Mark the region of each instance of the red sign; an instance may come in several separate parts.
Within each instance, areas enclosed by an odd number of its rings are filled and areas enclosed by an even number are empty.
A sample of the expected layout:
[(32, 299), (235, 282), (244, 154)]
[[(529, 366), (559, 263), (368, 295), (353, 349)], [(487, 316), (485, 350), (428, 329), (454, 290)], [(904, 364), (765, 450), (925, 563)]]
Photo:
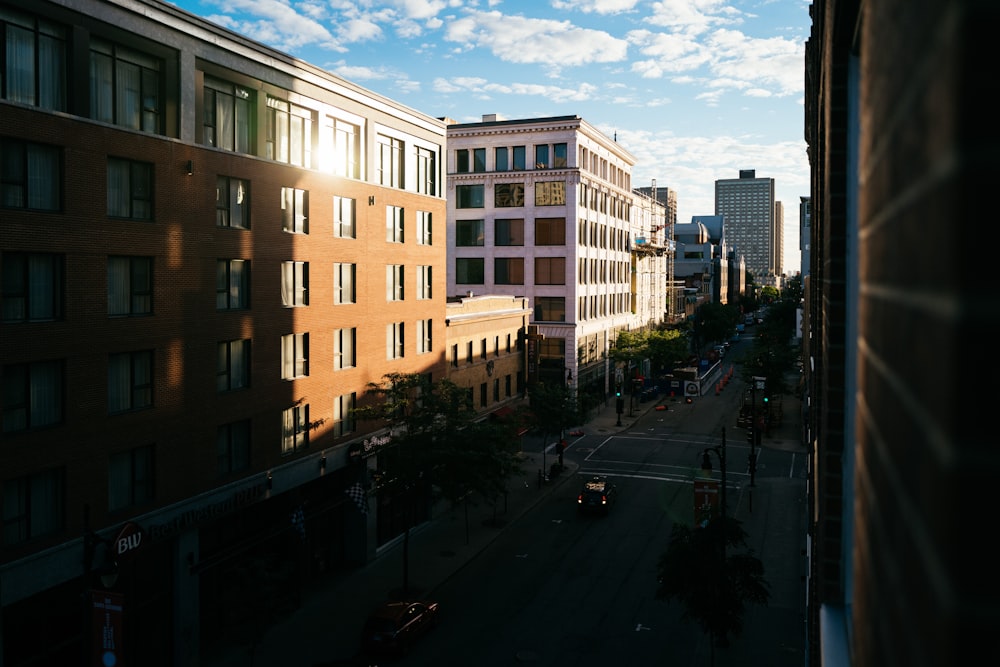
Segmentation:
[(699, 479), (694, 481), (693, 487), (694, 491), (694, 511), (696, 523), (701, 524), (707, 521), (718, 514), (719, 502), (719, 482), (716, 480), (704, 479)]
[(144, 534), (140, 526), (134, 522), (126, 522), (113, 542), (114, 548), (114, 557), (117, 562), (122, 562), (133, 556), (142, 546)]
[(92, 616), (92, 641), (93, 645), (92, 662), (93, 667), (125, 667), (123, 647), (123, 638), (122, 627), (124, 596), (118, 593), (106, 591), (91, 590)]

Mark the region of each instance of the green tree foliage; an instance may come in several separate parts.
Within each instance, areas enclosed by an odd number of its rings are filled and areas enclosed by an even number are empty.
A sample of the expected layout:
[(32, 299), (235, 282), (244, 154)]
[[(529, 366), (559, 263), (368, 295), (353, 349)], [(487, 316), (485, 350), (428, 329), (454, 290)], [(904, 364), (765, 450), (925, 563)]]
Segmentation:
[(544, 442), (547, 435), (561, 435), (562, 431), (580, 422), (580, 408), (574, 391), (565, 385), (555, 384), (537, 383), (528, 390), (529, 407), (523, 409), (520, 418), (534, 431), (540, 434)]
[(736, 325), (740, 320), (740, 313), (738, 308), (732, 305), (709, 302), (701, 305), (695, 313), (694, 335), (698, 344), (703, 345), (712, 342), (728, 340), (735, 330)]
[(661, 554), (658, 563), (657, 599), (680, 602), (684, 608), (682, 617), (685, 621), (696, 622), (717, 644), (726, 645), (730, 636), (735, 638), (742, 633), (744, 612), (747, 604), (766, 605), (770, 598), (769, 585), (765, 580), (763, 564), (748, 546), (741, 522), (731, 517), (716, 517), (703, 526), (693, 527), (678, 523), (674, 525), (666, 551)]

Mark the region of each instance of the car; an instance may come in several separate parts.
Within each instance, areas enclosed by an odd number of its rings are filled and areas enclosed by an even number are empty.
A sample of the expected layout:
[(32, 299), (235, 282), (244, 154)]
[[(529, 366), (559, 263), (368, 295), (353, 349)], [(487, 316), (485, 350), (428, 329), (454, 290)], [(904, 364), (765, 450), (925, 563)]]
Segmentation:
[(371, 613), (364, 624), (362, 643), (363, 649), (369, 652), (382, 654), (391, 653), (402, 655), (408, 653), (414, 642), (436, 625), (439, 619), (439, 606), (437, 602), (422, 600), (395, 600), (385, 602)]
[(617, 496), (617, 490), (614, 484), (610, 482), (606, 476), (596, 475), (584, 481), (577, 499), (578, 509), (581, 511), (608, 512), (615, 501)]

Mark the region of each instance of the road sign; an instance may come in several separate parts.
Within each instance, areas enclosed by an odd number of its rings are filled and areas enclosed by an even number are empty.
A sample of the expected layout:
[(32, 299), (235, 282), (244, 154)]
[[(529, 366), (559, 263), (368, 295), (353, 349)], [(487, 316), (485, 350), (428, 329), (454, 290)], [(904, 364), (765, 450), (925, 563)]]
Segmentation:
[(702, 524), (718, 514), (719, 504), (719, 481), (712, 479), (696, 479), (693, 484), (694, 498), (694, 511), (697, 524)]

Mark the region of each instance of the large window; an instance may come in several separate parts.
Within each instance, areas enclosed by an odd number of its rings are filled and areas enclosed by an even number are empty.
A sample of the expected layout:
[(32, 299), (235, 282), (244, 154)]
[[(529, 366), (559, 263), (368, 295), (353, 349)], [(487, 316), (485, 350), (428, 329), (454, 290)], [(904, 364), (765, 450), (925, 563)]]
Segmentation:
[(429, 265), (417, 265), (417, 291), (416, 298), (419, 300), (427, 300), (432, 299), (432, 275), (433, 267)]
[(217, 176), (216, 205), (216, 225), (220, 227), (229, 227), (243, 229), (250, 229), (250, 210), (249, 181), (225, 176)]
[(535, 297), (534, 321), (546, 321), (565, 322), (565, 297)]
[(5, 252), (0, 255), (2, 266), (2, 305), (0, 309), (2, 323), (34, 322), (60, 320), (63, 316), (65, 288), (64, 279), (64, 258), (62, 254)]
[(60, 360), (50, 360), (3, 366), (2, 385), (2, 433), (10, 433), (32, 430), (62, 423), (64, 410), (64, 362)]
[(309, 372), (308, 363), (308, 351), (309, 333), (304, 333), (283, 335), (281, 339), (281, 378), (287, 380), (308, 376)]
[(565, 277), (565, 272), (566, 266), (564, 257), (536, 257), (534, 269), (536, 285), (562, 285), (566, 284)]
[(271, 96), (267, 97), (266, 123), (266, 158), (308, 168), (312, 167), (312, 151), (314, 139), (314, 112), (307, 108)]
[(549, 145), (535, 145), (535, 169), (545, 169), (553, 167), (550, 161)]
[(404, 338), (405, 327), (403, 322), (390, 323), (386, 327), (386, 340), (387, 360), (398, 359), (405, 357)]
[(342, 370), (356, 367), (356, 328), (350, 328), (334, 329), (334, 370)]
[(109, 511), (116, 511), (151, 502), (154, 497), (154, 449), (151, 444), (111, 455), (109, 461), (108, 479)]
[(524, 206), (524, 183), (499, 183), (494, 185), (494, 203), (496, 207), (519, 207)]
[(404, 208), (396, 206), (386, 206), (386, 242), (395, 243), (404, 243)]
[(294, 233), (308, 234), (308, 220), (309, 210), (308, 191), (289, 187), (281, 187), (281, 196), (282, 229), (287, 232)]
[(564, 168), (568, 166), (568, 149), (566, 143), (557, 143), (553, 145), (553, 168)]
[(334, 236), (338, 238), (347, 238), (352, 239), (356, 238), (356, 199), (335, 195), (333, 199)]
[(510, 154), (510, 149), (507, 147), (496, 147), (495, 151), (494, 170), (499, 172), (502, 171), (508, 171), (511, 169)]
[(203, 141), (205, 145), (246, 154), (254, 154), (253, 130), (254, 126), (255, 92), (248, 88), (227, 82), (206, 77), (204, 87), (203, 116)]
[(0, 9), (0, 52), (6, 55), (0, 61), (4, 65), (0, 75), (0, 97), (7, 100), (57, 111), (67, 111), (66, 83), (67, 79), (66, 49), (67, 31), (65, 27), (38, 17), (19, 13), (6, 6)]
[(334, 263), (334, 305), (352, 304), (356, 303), (355, 283), (356, 269), (356, 265), (352, 263)]
[(151, 257), (117, 257), (113, 256), (108, 258), (107, 279), (108, 316), (138, 316), (152, 314), (153, 270)]
[(497, 246), (524, 246), (524, 219), (496, 219), (494, 223), (494, 244)]
[(283, 412), (283, 425), (282, 454), (288, 454), (308, 447), (309, 417), (309, 405), (303, 402), (297, 404)]
[(485, 204), (485, 186), (481, 184), (477, 185), (456, 185), (456, 208), (484, 208)]
[(535, 223), (535, 245), (541, 246), (546, 245), (565, 245), (565, 218), (536, 218)]
[(386, 301), (404, 301), (404, 265), (386, 265)]
[(404, 187), (403, 174), (403, 142), (399, 139), (379, 134), (376, 138), (376, 173), (377, 183), (381, 185), (398, 188)]
[(417, 354), (423, 354), (433, 351), (432, 338), (433, 319), (417, 320)]
[(417, 242), (420, 245), (432, 245), (432, 213), (428, 211), (423, 211), (419, 210), (416, 212)]
[(149, 55), (92, 37), (90, 59), (90, 112), (93, 119), (144, 132), (161, 133), (162, 99), (161, 60)]
[(7, 479), (2, 482), (3, 529), (3, 545), (20, 544), (40, 537), (58, 532), (65, 526), (65, 474), (63, 469), (55, 468), (17, 478)]
[(421, 194), (429, 195), (433, 196), (437, 195), (436, 187), (437, 181), (437, 167), (436, 152), (419, 146), (416, 150), (416, 191)]
[(249, 308), (250, 302), (250, 262), (245, 260), (231, 259), (217, 259), (216, 302), (216, 309), (221, 310), (240, 310)]
[(341, 395), (334, 398), (333, 433), (334, 437), (341, 437), (350, 434), (356, 430), (356, 424), (353, 410), (356, 408), (356, 393), (352, 393)]
[(250, 464), (251, 427), (251, 421), (247, 419), (221, 425), (217, 429), (217, 471), (219, 475), (225, 475), (249, 468)]
[[(356, 179), (360, 177), (360, 128), (357, 124), (338, 118), (327, 116), (325, 132), (332, 135), (332, 141), (333, 145), (330, 157), (332, 161), (331, 167), (321, 166), (328, 170), (332, 168), (333, 173), (341, 177)], [(324, 139), (329, 143), (330, 138)]]
[(108, 362), (108, 409), (110, 415), (152, 407), (153, 401), (153, 353), (150, 349), (122, 353), (110, 354)]
[(484, 263), (484, 258), (456, 258), (456, 284), (475, 284), (479, 285), (484, 284), (485, 280)]
[(235, 390), (244, 389), (250, 386), (250, 361), (251, 341), (247, 339), (241, 339), (219, 342), (217, 346), (217, 392), (226, 392)]
[(535, 206), (550, 206), (565, 205), (566, 201), (564, 181), (543, 181), (535, 183)]
[(524, 285), (524, 259), (520, 257), (512, 258), (494, 258), (494, 283), (500, 285)]
[(108, 215), (112, 217), (148, 221), (153, 219), (153, 166), (148, 163), (109, 157), (107, 167), (107, 189)]
[(485, 228), (485, 221), (481, 219), (477, 220), (456, 220), (456, 246), (463, 247), (484, 246)]
[(0, 139), (0, 207), (9, 208), (48, 211), (57, 211), (61, 209), (61, 190), (62, 186), (61, 165), (61, 150), (56, 147), (4, 137)]
[(307, 262), (295, 261), (282, 261), (281, 290), (282, 304), (286, 307), (302, 307), (308, 305), (308, 287), (309, 271)]

